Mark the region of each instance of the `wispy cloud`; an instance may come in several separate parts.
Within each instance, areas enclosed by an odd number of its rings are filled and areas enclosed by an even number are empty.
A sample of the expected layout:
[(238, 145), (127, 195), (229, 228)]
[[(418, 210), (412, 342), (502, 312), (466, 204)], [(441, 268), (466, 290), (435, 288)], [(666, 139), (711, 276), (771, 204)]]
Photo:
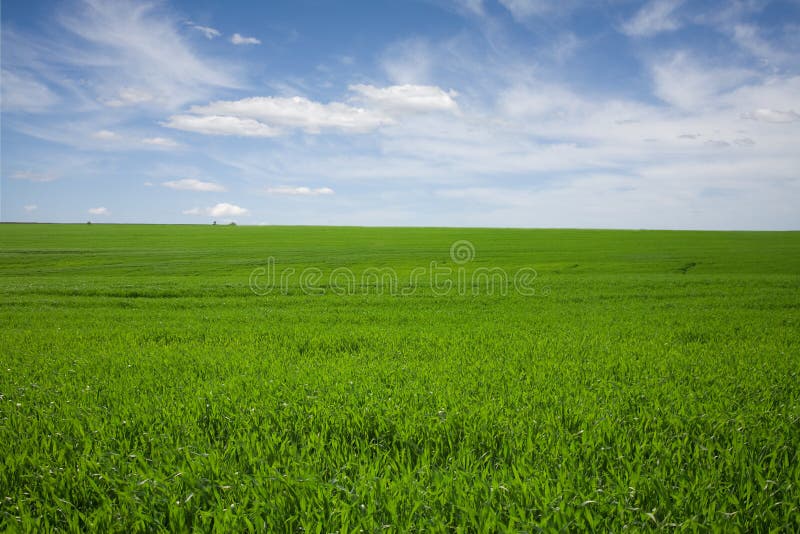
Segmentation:
[(155, 96), (146, 90), (128, 87), (123, 87), (115, 91), (111, 97), (101, 97), (100, 100), (103, 104), (109, 107), (120, 107), (133, 106), (150, 102), (154, 100)]
[(483, 0), (453, 0), (453, 4), (455, 8), (459, 11), (469, 14), (478, 15), (483, 15), (485, 12), (483, 2)]
[(328, 187), (312, 188), (304, 186), (295, 187), (291, 186), (278, 186), (276, 187), (270, 187), (265, 190), (268, 194), (278, 195), (301, 196), (309, 196), (330, 195), (334, 195), (334, 190)]
[(262, 44), (260, 40), (254, 37), (245, 37), (238, 33), (234, 33), (231, 38), (230, 42), (235, 45), (255, 45)]
[[(77, 0), (74, 9), (57, 11), (58, 29), (45, 36), (14, 33), (10, 36), (14, 45), (10, 52), (4, 36), (4, 67), (28, 66), (31, 76), (25, 80), (9, 79), (12, 86), (27, 83), (29, 89), (36, 88), (43, 102), (52, 102), (54, 91), (46, 88), (42, 80), (57, 86), (59, 91), (86, 106), (93, 102), (115, 107), (147, 105), (162, 108), (174, 108), (186, 102), (206, 97), (215, 89), (240, 87), (240, 82), (230, 65), (202, 58), (191, 47), (179, 31), (180, 23), (164, 4), (120, 0), (112, 2), (97, 0)], [(81, 81), (73, 79), (76, 69), (80, 71)], [(30, 91), (32, 99), (36, 91)]]
[(215, 38), (221, 36), (221, 32), (213, 27), (198, 25), (191, 22), (187, 22), (188, 26), (204, 35), (208, 39), (210, 40)]
[(146, 137), (142, 138), (130, 133), (121, 133), (105, 129), (95, 131), (91, 134), (91, 138), (95, 140), (102, 141), (104, 147), (123, 149), (152, 148), (169, 149), (179, 147), (178, 143), (171, 139), (163, 137)]
[(163, 137), (148, 137), (141, 140), (143, 144), (156, 147), (167, 148), (175, 148), (179, 146), (177, 142), (171, 139)]
[(742, 118), (772, 123), (788, 123), (800, 121), (800, 113), (798, 113), (793, 110), (778, 110), (767, 108), (763, 108), (748, 112), (742, 114)]
[(696, 109), (707, 105), (715, 106), (719, 104), (717, 98), (720, 93), (734, 89), (753, 77), (755, 73), (750, 70), (732, 67), (717, 67), (702, 64), (691, 58), (691, 54), (684, 52), (677, 52), (670, 57), (655, 63), (651, 67), (655, 89), (655, 94), (664, 101), (673, 106), (685, 109)]
[(622, 27), (622, 31), (630, 36), (641, 37), (648, 37), (662, 32), (676, 30), (682, 25), (674, 12), (683, 4), (684, 0), (652, 0), (644, 6), (628, 21)]
[(171, 189), (204, 192), (224, 192), (228, 189), (221, 185), (213, 182), (206, 182), (191, 178), (179, 179), (181, 180), (167, 181), (162, 183), (163, 186)]
[(0, 85), (2, 93), (2, 107), (3, 111), (43, 112), (58, 103), (60, 99), (46, 84), (21, 71), (2, 69), (0, 79)]
[(97, 139), (103, 141), (111, 141), (119, 139), (120, 137), (118, 134), (112, 131), (103, 129), (95, 132), (92, 134), (92, 138)]
[(522, 21), (530, 17), (542, 15), (557, 10), (562, 2), (555, 2), (547, 0), (498, 0), (512, 15), (517, 20)]
[(110, 210), (105, 207), (94, 207), (96, 208), (92, 208), (88, 209), (88, 213), (94, 215), (106, 216), (111, 214)]
[(786, 70), (795, 71), (800, 65), (800, 40), (796, 36), (800, 27), (788, 25), (785, 32), (770, 36), (755, 24), (739, 22), (722, 26), (722, 31), (728, 34), (733, 42), (742, 50), (746, 52), (759, 62), (761, 66), (770, 69), (773, 74)]
[(381, 63), (383, 68), (390, 79), (396, 84), (423, 84), (431, 81), (434, 64), (434, 50), (428, 40), (419, 37), (415, 37), (402, 40), (391, 45), (383, 52)]
[(29, 213), (34, 211), (38, 209), (38, 206), (34, 204), (28, 204), (23, 207), (24, 211), (28, 212)]
[(38, 172), (28, 171), (19, 171), (12, 173), (11, 177), (16, 180), (23, 180), (33, 182), (50, 182), (56, 180), (57, 176), (51, 173)]

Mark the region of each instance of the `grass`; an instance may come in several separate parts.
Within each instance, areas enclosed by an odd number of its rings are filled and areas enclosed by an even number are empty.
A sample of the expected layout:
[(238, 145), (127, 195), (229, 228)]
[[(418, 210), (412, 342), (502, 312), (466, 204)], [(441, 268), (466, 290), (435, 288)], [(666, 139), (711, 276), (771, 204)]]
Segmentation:
[[(2, 225), (0, 241), (0, 530), (29, 532), (290, 531), (549, 531), (671, 529), (710, 531), (798, 531), (800, 523), (800, 233), (200, 226)], [(533, 295), (520, 295), (509, 280), (506, 293), (468, 275), (483, 267), (513, 272), (534, 267)], [(287, 286), (259, 296), (249, 289), (250, 276), (272, 256), (277, 272), (296, 269)], [(453, 269), (449, 280), (459, 288), (458, 269), (466, 273), (464, 291), (441, 294), (426, 276), (411, 282), (414, 267), (430, 268), (432, 262)], [(393, 269), (403, 294), (360, 275), (372, 268)], [(451, 260), (450, 245), (464, 239), (474, 245), (475, 259), (460, 266)], [(356, 282), (347, 295), (337, 295), (329, 274), (347, 268)], [(320, 271), (312, 292), (298, 278), (309, 266)]]

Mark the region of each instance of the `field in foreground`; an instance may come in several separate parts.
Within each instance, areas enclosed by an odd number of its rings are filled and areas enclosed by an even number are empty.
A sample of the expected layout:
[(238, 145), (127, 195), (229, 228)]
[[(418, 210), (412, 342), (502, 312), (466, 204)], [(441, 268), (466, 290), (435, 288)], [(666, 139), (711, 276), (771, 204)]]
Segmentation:
[(791, 233), (67, 225), (2, 225), (0, 239), (0, 531), (359, 531), (511, 531), (673, 528), (736, 531), (798, 531), (800, 519), (800, 233)]

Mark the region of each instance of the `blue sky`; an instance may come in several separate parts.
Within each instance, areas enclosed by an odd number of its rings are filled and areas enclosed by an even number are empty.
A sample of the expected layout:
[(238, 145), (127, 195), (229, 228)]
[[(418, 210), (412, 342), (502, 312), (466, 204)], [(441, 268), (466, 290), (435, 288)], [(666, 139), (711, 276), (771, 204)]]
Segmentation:
[(137, 2), (86, 0), (47, 2), (26, 0), (2, 5), (2, 221), (202, 223), (279, 224), (734, 229), (800, 229), (800, 1), (724, 1), (430, 0), (342, 2), (301, 0), (261, 2), (175, 1)]

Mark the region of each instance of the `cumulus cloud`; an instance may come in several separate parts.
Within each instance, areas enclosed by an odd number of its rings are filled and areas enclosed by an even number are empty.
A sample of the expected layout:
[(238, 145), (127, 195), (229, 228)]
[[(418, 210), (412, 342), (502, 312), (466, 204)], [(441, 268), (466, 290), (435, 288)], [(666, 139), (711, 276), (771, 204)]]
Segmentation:
[(208, 104), (192, 106), (187, 114), (173, 115), (163, 126), (212, 135), (228, 135), (272, 137), (293, 129), (299, 129), (314, 135), (326, 130), (336, 130), (348, 133), (365, 133), (395, 122), (393, 114), (406, 113), (459, 112), (455, 98), (458, 93), (453, 90), (446, 91), (436, 86), (406, 84), (386, 87), (358, 84), (350, 86), (349, 90), (355, 94), (352, 99), (358, 106), (340, 102), (321, 103), (304, 97), (253, 97), (232, 101), (215, 101)]
[[(270, 129), (272, 135), (278, 134), (270, 127), (275, 126), (302, 129), (310, 133), (318, 133), (324, 129), (335, 129), (351, 132), (363, 132), (371, 130), (392, 121), (381, 113), (337, 102), (326, 104), (313, 101), (303, 97), (296, 96), (291, 98), (277, 97), (255, 97), (234, 101), (216, 101), (204, 106), (194, 106), (189, 109), (200, 122), (211, 117), (228, 120), (249, 121), (264, 126)], [(181, 120), (188, 120), (193, 116), (183, 115)]]
[(675, 30), (680, 27), (680, 23), (676, 18), (674, 12), (683, 4), (683, 0), (653, 0), (644, 6), (628, 21), (622, 27), (623, 33), (631, 36), (642, 37), (651, 36), (662, 32)]
[(34, 182), (50, 182), (56, 180), (57, 178), (54, 174), (48, 173), (28, 171), (19, 171), (12, 173), (11, 178), (18, 180), (24, 180)]
[(226, 203), (219, 203), (212, 207), (208, 209), (208, 213), (213, 216), (221, 217), (226, 216), (232, 216), (249, 215), (249, 210), (232, 204)]
[(105, 207), (98, 207), (94, 208), (90, 208), (88, 211), (88, 214), (105, 216), (110, 215), (111, 212)]
[(162, 183), (163, 186), (172, 189), (205, 192), (225, 192), (226, 188), (219, 184), (212, 182), (206, 182), (191, 178), (179, 179), (181, 180), (167, 181)]
[(169, 128), (211, 135), (225, 135), (245, 137), (273, 137), (280, 134), (278, 130), (253, 119), (228, 116), (211, 115), (207, 116), (185, 115), (174, 115), (161, 125)]
[(458, 106), (454, 98), (458, 96), (457, 92), (453, 90), (445, 91), (436, 86), (407, 84), (384, 87), (376, 87), (371, 85), (358, 84), (348, 87), (351, 91), (357, 94), (356, 99), (378, 108), (392, 112), (424, 112), (447, 111), (458, 111)]
[(256, 45), (261, 44), (260, 40), (254, 37), (247, 37), (243, 36), (238, 33), (234, 33), (230, 40), (234, 45)]
[(188, 215), (206, 215), (214, 217), (249, 216), (249, 210), (229, 203), (219, 203), (211, 207), (203, 208), (198, 208), (196, 207), (188, 210), (184, 210), (181, 214)]
[(280, 195), (301, 196), (309, 196), (330, 195), (334, 195), (334, 190), (328, 187), (312, 188), (304, 186), (295, 187), (289, 186), (268, 187), (265, 191), (270, 194)]
[(766, 108), (762, 108), (749, 112), (743, 113), (741, 118), (772, 123), (788, 123), (800, 121), (800, 114), (792, 110), (786, 110), (784, 111)]

